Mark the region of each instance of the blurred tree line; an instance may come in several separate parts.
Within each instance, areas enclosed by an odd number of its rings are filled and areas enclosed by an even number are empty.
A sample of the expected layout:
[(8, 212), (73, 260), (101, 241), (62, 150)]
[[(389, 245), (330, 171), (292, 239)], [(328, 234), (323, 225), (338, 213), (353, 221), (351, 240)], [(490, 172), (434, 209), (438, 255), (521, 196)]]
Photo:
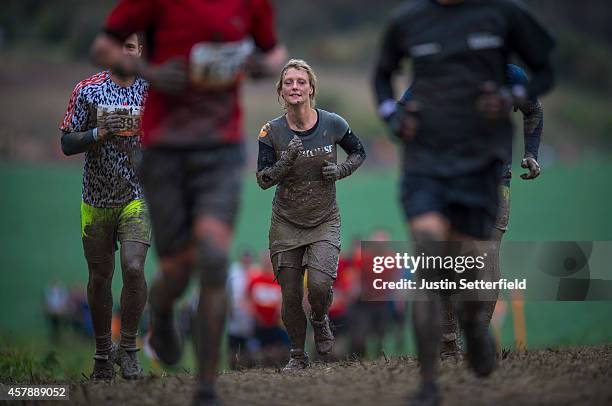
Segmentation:
[[(392, 9), (400, 4), (400, 0), (361, 1), (357, 0), (272, 0), (276, 9), (278, 26), (284, 42), (288, 44), (293, 55), (325, 64), (346, 64), (364, 66), (370, 64), (384, 24)], [(101, 26), (104, 17), (117, 1), (113, 0), (82, 1), (77, 0), (2, 0), (2, 11), (0, 15), (0, 48), (23, 53), (41, 52), (54, 54), (69, 58), (85, 58), (92, 39)], [(561, 78), (596, 91), (609, 92), (612, 88), (612, 9), (608, 0), (526, 0), (528, 5), (558, 38), (557, 69)]]

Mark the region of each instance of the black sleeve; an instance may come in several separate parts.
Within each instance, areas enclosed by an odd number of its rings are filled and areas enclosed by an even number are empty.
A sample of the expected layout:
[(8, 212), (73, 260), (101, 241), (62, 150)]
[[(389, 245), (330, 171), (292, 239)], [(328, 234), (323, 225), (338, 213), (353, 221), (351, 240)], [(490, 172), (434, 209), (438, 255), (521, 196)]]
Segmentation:
[(387, 100), (394, 99), (392, 84), (392, 75), (399, 67), (400, 62), (403, 56), (399, 43), (400, 37), (395, 20), (393, 20), (388, 27), (383, 36), (381, 47), (381, 51), (375, 66), (373, 81), (373, 85), (376, 97), (377, 107)]
[(257, 168), (258, 172), (266, 168), (272, 167), (276, 161), (276, 156), (274, 148), (262, 142), (257, 143), (259, 146)]
[(259, 148), (257, 170), (256, 176), (258, 184), (264, 190), (278, 184), (287, 174), (293, 165), (293, 161), (289, 160), (288, 155), (283, 153), (281, 159), (277, 160), (274, 148), (260, 141), (258, 142)]
[(518, 107), (523, 114), (524, 132), (524, 152), (525, 156), (531, 156), (537, 160), (538, 154), (543, 128), (543, 108), (541, 103), (537, 100), (535, 102), (529, 101)]
[(349, 128), (338, 144), (348, 155), (346, 159), (342, 164), (338, 165), (338, 171), (337, 180), (341, 179), (350, 175), (363, 163), (366, 157), (365, 150), (360, 140)]
[(554, 85), (555, 81), (554, 72), (549, 60), (547, 64), (538, 68), (534, 68), (532, 71), (532, 79), (527, 89), (527, 98), (530, 100), (537, 99), (537, 97), (542, 95), (549, 91)]
[(351, 129), (348, 129), (338, 144), (348, 155), (354, 154), (355, 153), (361, 155), (365, 160), (366, 154), (363, 145), (358, 137), (353, 133)]
[(61, 148), (63, 153), (68, 156), (73, 155), (87, 151), (95, 142), (93, 135), (93, 130), (89, 130), (82, 132), (62, 132), (61, 139)]
[(528, 94), (528, 98), (533, 100), (551, 89), (554, 83), (554, 74), (551, 63), (551, 54), (556, 42), (551, 35), (532, 15), (522, 4), (517, 1), (507, 2), (509, 16), (510, 30), (508, 37), (510, 50), (518, 55), (530, 69), (532, 74), (529, 85), (527, 89)]

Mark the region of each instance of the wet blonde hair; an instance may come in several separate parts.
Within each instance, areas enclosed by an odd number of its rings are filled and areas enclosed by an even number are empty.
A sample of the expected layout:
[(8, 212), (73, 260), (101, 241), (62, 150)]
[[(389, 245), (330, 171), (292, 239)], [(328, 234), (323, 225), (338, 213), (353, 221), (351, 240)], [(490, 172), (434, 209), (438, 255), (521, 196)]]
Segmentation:
[(292, 68), (297, 70), (301, 70), (306, 72), (308, 76), (310, 85), (312, 92), (309, 96), (311, 104), (311, 107), (315, 107), (316, 102), (315, 98), (316, 92), (317, 77), (312, 68), (308, 63), (303, 60), (299, 59), (290, 59), (285, 65), (281, 71), (276, 85), (277, 91), (277, 99), (286, 109), (286, 103), (281, 101), (281, 93), (284, 77), (287, 71)]

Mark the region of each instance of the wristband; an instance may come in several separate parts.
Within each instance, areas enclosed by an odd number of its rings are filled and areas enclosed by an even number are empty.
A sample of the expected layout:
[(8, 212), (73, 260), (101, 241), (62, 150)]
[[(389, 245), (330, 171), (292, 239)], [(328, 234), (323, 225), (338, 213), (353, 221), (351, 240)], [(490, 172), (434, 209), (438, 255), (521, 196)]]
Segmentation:
[(517, 99), (522, 100), (526, 99), (527, 97), (527, 91), (525, 87), (525, 86), (518, 84), (513, 86), (512, 85), (511, 92), (512, 96)]
[(379, 115), (385, 120), (389, 118), (392, 114), (396, 112), (397, 108), (397, 103), (392, 99), (387, 99), (380, 104), (378, 110)]
[(94, 140), (94, 141), (98, 141), (98, 129), (97, 127), (92, 130), (92, 136)]

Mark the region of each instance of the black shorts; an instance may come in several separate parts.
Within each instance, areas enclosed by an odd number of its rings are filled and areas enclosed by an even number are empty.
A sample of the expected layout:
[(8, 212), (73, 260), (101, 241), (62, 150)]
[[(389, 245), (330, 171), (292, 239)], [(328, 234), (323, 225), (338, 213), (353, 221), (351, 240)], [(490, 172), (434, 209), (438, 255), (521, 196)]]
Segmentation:
[(193, 224), (196, 218), (207, 216), (216, 218), (232, 228), (238, 211), (241, 186), (243, 160), (243, 150), (240, 144), (207, 149), (152, 148), (144, 151), (140, 174), (140, 178), (149, 208), (156, 249), (160, 257), (172, 255), (183, 248), (191, 241)]
[(481, 239), (489, 238), (496, 219), (498, 203), (498, 188), (502, 175), (503, 165), (501, 161), (495, 161), (485, 168), (463, 175), (452, 177), (440, 177), (404, 171), (401, 181), (401, 204), (406, 218), (410, 219), (428, 212), (437, 212), (449, 219), (452, 228), (467, 235)]

